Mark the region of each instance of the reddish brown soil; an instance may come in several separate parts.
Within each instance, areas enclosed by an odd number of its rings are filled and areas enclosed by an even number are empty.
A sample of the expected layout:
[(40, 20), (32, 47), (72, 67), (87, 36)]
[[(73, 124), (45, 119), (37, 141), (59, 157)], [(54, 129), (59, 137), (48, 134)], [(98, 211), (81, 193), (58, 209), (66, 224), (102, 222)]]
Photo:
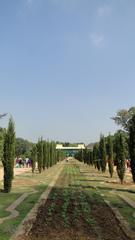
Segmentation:
[[(70, 199), (70, 202), (67, 211), (68, 221), (68, 225), (65, 225), (64, 220), (61, 215), (63, 203), (64, 203), (61, 194), (62, 196), (61, 191), (62, 190), (54, 189), (55, 193), (57, 193), (57, 199), (55, 200), (48, 199), (45, 205), (40, 207), (38, 213), (35, 223), (34, 223), (32, 228), (27, 239), (35, 240), (37, 239), (42, 240), (40, 239), (51, 240), (57, 239), (74, 240), (96, 240), (96, 235), (94, 231), (93, 226), (88, 225), (86, 222), (81, 212), (75, 220), (74, 213), (74, 209), (76, 204), (75, 199)], [(50, 215), (49, 217), (48, 210), (54, 201), (55, 201), (55, 209), (51, 217)]]
[(119, 223), (111, 209), (105, 204), (103, 202), (102, 204), (98, 203), (99, 204), (93, 204), (92, 207), (92, 215), (98, 224), (100, 226), (102, 239), (107, 240), (128, 240), (130, 239), (126, 236), (125, 235), (120, 227)]
[[(83, 190), (80, 190), (80, 188), (73, 188), (70, 184), (70, 188), (67, 187), (69, 182), (71, 184), (71, 176), (67, 176), (64, 172), (59, 178), (57, 182), (57, 188), (53, 188), (53, 189), (45, 205), (43, 205), (39, 208), (36, 219), (31, 230), (27, 236), (21, 236), (20, 240), (131, 240), (127, 237), (126, 237), (120, 226), (118, 221), (110, 208), (102, 201), (95, 200), (85, 195), (85, 192), (83, 192), (85, 196), (80, 203), (80, 196)], [(68, 206), (66, 210), (66, 217), (68, 221), (65, 225), (65, 219), (62, 214), (63, 205), (65, 204), (66, 198), (63, 197), (63, 193), (66, 188), (69, 192), (68, 199)], [(86, 215), (85, 215), (81, 204), (84, 203), (85, 201), (90, 208), (90, 212), (88, 212), (88, 219), (86, 219)], [(53, 204), (53, 209), (51, 213), (49, 212), (52, 206)], [(85, 220), (87, 220), (92, 220), (89, 222)]]
[[(54, 200), (50, 199), (47, 200), (47, 203), (39, 208), (37, 216), (32, 228), (28, 236), (21, 239), (34, 240), (60, 240), (58, 239), (67, 240), (94, 240), (98, 239), (111, 240), (129, 240), (125, 235), (121, 229), (118, 222), (110, 208), (107, 205), (99, 203), (100, 204), (91, 203), (91, 212), (92, 216), (95, 220), (95, 224), (87, 224), (83, 215), (82, 212), (78, 215), (76, 219), (74, 217), (74, 211), (76, 204), (76, 200), (71, 198), (70, 201), (67, 212), (68, 220), (69, 218), (68, 226), (65, 226), (64, 221), (61, 215), (61, 210), (64, 202), (61, 196), (61, 190), (56, 189), (52, 190), (57, 194), (57, 199)], [(55, 201), (55, 209), (50, 217), (48, 213), (49, 208)]]

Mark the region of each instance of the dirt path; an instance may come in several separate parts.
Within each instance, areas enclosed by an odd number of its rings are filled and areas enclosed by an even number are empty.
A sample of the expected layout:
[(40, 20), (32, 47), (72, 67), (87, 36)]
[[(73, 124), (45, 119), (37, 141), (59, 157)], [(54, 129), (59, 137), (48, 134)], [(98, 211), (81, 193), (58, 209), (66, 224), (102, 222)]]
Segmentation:
[[(25, 172), (31, 171), (31, 168), (27, 168), (26, 167), (22, 168), (14, 168), (14, 176), (19, 175)], [(0, 181), (4, 180), (3, 179), (3, 168), (0, 168)]]
[[(17, 239), (26, 240), (57, 240), (61, 239), (68, 240), (127, 240), (131, 239), (127, 237), (121, 228), (118, 220), (109, 206), (103, 201), (95, 190), (90, 191), (87, 189), (83, 189), (81, 185), (77, 186), (77, 180), (81, 178), (80, 168), (80, 164), (75, 161), (73, 162), (69, 162), (69, 164), (65, 164), (65, 166), (50, 194), (46, 202), (42, 202), (37, 212), (37, 215), (35, 220), (30, 231), (28, 231), (19, 238)], [(30, 223), (28, 221), (26, 224), (26, 230)]]

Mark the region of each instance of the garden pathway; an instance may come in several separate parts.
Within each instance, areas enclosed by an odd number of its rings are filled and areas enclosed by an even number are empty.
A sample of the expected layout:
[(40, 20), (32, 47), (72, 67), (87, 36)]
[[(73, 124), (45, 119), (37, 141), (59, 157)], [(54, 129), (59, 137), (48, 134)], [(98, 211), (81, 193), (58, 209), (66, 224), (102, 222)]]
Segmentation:
[[(15, 177), (17, 175), (19, 175), (25, 172), (31, 171), (31, 168), (27, 168), (26, 167), (22, 168), (14, 168), (14, 173)], [(0, 181), (4, 180), (3, 179), (3, 168), (0, 168)]]
[[(6, 220), (12, 219), (17, 217), (19, 214), (20, 213), (16, 210), (15, 210), (18, 205), (23, 201), (24, 201), (25, 198), (30, 194), (32, 193), (25, 193), (23, 194), (14, 202), (7, 208), (6, 207), (6, 211), (7, 211), (11, 213), (9, 216), (2, 218), (0, 218), (0, 224), (1, 224)], [(31, 192), (33, 193), (37, 192), (35, 191)]]

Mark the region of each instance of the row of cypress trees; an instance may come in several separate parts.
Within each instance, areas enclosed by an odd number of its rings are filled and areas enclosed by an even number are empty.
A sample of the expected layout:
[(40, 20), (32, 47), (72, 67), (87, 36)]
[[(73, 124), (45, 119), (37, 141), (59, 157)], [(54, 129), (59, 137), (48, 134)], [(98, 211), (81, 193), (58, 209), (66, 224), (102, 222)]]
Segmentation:
[[(0, 129), (0, 160), (2, 161), (4, 172), (4, 192), (10, 192), (12, 187), (12, 181), (14, 177), (14, 173), (15, 155), (15, 138), (16, 140), (15, 133), (15, 126), (14, 122), (12, 118), (10, 118), (9, 121), (8, 128), (6, 129)], [(50, 141), (45, 141), (41, 139), (39, 139), (37, 144), (33, 144), (31, 151), (32, 169), (33, 174), (35, 172), (36, 164), (37, 163), (39, 173), (40, 173), (47, 168), (51, 167), (59, 161), (63, 160), (65, 156), (63, 152), (58, 150), (56, 150), (56, 144), (54, 141), (48, 142)]]
[(74, 156), (79, 160), (83, 161), (89, 165), (94, 165), (98, 170), (103, 172), (103, 174), (106, 170), (107, 162), (110, 175), (111, 178), (113, 175), (113, 168), (114, 164), (116, 165), (117, 173), (121, 182), (122, 183), (123, 183), (125, 171), (125, 145), (123, 135), (121, 132), (119, 132), (114, 136), (109, 135), (109, 136), (105, 138), (104, 135), (102, 135), (100, 136), (100, 140), (99, 142), (94, 144), (93, 149), (94, 150), (90, 150), (86, 149), (81, 151), (76, 154), (78, 155)]
[(86, 149), (81, 151), (77, 153), (75, 157), (79, 160), (82, 161), (82, 160), (89, 165), (93, 165), (100, 171), (105, 172), (106, 170), (106, 165), (108, 162), (108, 167), (111, 178), (113, 175), (113, 166), (116, 165), (116, 168), (118, 176), (121, 182), (122, 183), (123, 183), (125, 172), (125, 160), (126, 158), (130, 159), (131, 172), (132, 174), (133, 181), (135, 184), (135, 114), (133, 114), (133, 115), (129, 122), (129, 130), (128, 132), (124, 132), (120, 130), (112, 136), (110, 135), (106, 138), (102, 135), (100, 136), (100, 140), (99, 142), (94, 144), (93, 149), (94, 150), (90, 150)]
[(37, 163), (39, 173), (40, 173), (44, 170), (55, 165), (55, 164), (63, 159), (64, 159), (64, 153), (62, 151), (56, 150), (56, 143), (54, 141), (48, 142), (50, 141), (44, 141), (42, 138), (38, 140), (38, 143), (33, 145), (31, 152), (32, 167), (32, 171), (33, 173), (35, 172), (36, 164)]

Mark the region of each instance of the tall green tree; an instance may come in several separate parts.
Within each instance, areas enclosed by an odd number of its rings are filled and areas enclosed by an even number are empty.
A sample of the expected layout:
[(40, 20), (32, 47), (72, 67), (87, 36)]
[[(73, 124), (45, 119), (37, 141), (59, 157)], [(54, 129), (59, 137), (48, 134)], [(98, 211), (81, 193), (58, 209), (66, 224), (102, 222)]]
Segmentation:
[(133, 107), (129, 108), (127, 111), (127, 109), (123, 109), (119, 110), (116, 114), (117, 115), (111, 118), (114, 120), (116, 124), (121, 126), (123, 130), (127, 131), (128, 133), (130, 126), (130, 121), (132, 118), (132, 117), (135, 113), (135, 107)]
[(129, 138), (129, 148), (131, 163), (131, 169), (133, 181), (135, 184), (135, 116), (134, 114), (130, 122)]
[(101, 165), (100, 161), (101, 161), (99, 157), (99, 147), (98, 143), (95, 143), (93, 147), (93, 162), (96, 169), (97, 167), (98, 171), (100, 171)]
[(89, 155), (90, 165), (94, 166), (93, 165), (93, 151), (91, 150), (89, 151)]
[(101, 168), (102, 172), (105, 172), (106, 170), (106, 146), (105, 139), (104, 135), (102, 135), (100, 136), (99, 149), (99, 155), (101, 162)]
[(37, 146), (37, 157), (38, 167), (39, 173), (41, 173), (43, 168), (43, 142), (42, 138), (38, 141)]
[(36, 172), (35, 171), (36, 164), (37, 160), (37, 148), (36, 144), (34, 144), (31, 151), (31, 155), (32, 167), (32, 173)]
[(3, 162), (4, 172), (4, 191), (6, 192), (10, 192), (12, 187), (12, 182), (14, 174), (14, 170), (13, 172), (14, 167), (15, 151), (15, 127), (14, 122), (12, 118), (10, 118), (9, 121), (8, 128), (6, 132), (5, 131), (4, 140), (4, 150), (2, 164)]
[(122, 184), (124, 179), (125, 173), (125, 148), (123, 135), (120, 133), (118, 133), (115, 139), (116, 143), (116, 157), (117, 173), (119, 178), (121, 182)]
[(27, 140), (20, 138), (16, 138), (16, 144), (15, 149), (16, 157), (29, 157), (31, 156), (31, 152), (33, 145), (33, 143), (32, 143)]
[(50, 143), (51, 142), (47, 141), (47, 168), (51, 167), (50, 166)]
[(47, 166), (47, 143), (45, 140), (43, 143), (43, 169), (44, 171)]
[(3, 152), (4, 138), (4, 129), (2, 128), (0, 128), (0, 161), (2, 161), (3, 156)]
[(53, 141), (51, 142), (50, 143), (50, 167), (54, 165), (55, 163), (55, 151), (56, 151), (55, 147), (55, 143)]
[(117, 163), (116, 155), (117, 149), (117, 142), (116, 140), (118, 135), (121, 134), (123, 139), (124, 144), (124, 148), (125, 158), (129, 158), (129, 134), (123, 131), (123, 130), (119, 130), (114, 134), (113, 139), (113, 154), (114, 164), (116, 167)]
[(109, 135), (107, 139), (107, 143), (108, 149), (107, 153), (108, 157), (108, 164), (110, 176), (112, 179), (113, 173), (113, 140), (111, 135)]

